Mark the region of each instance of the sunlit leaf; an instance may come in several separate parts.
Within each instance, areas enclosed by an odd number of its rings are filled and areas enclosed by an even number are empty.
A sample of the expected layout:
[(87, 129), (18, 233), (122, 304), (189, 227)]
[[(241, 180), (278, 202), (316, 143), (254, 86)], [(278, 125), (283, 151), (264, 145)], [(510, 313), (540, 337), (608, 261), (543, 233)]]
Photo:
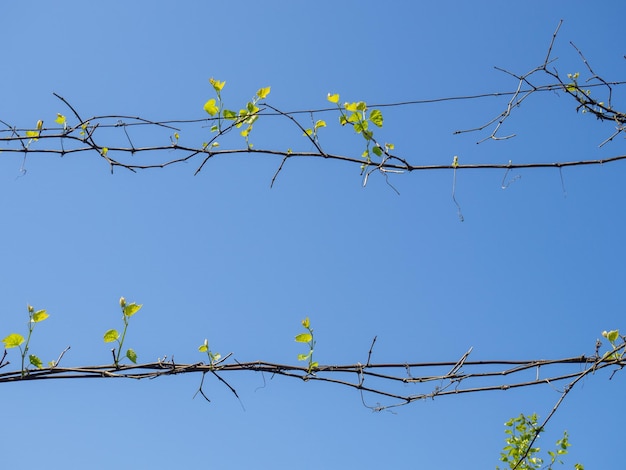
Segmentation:
[(215, 91), (219, 93), (223, 88), (225, 84), (225, 81), (221, 81), (210, 78), (209, 81), (215, 90)]
[(101, 155), (104, 157), (106, 157), (107, 154), (109, 149), (107, 147), (103, 147), (101, 150)]
[(298, 342), (307, 343), (311, 341), (312, 341), (312, 335), (309, 333), (301, 333), (295, 337), (295, 341)]
[(383, 118), (382, 114), (379, 110), (375, 109), (370, 112), (370, 113), (369, 117), (370, 121), (376, 125), (376, 126), (381, 127), (383, 126)]
[(66, 117), (63, 115), (59, 113), (57, 113), (57, 117), (55, 120), (56, 123), (60, 125), (64, 125), (66, 122)]
[(123, 314), (128, 317), (132, 316), (136, 313), (142, 308), (142, 304), (131, 303), (126, 305), (123, 310)]
[(219, 108), (216, 104), (216, 100), (214, 99), (209, 99), (204, 105), (204, 109), (209, 115), (214, 116), (219, 112)]
[(323, 120), (317, 120), (315, 124), (315, 129), (321, 128), (322, 127), (326, 127), (326, 122)]
[(259, 99), (263, 99), (266, 98), (267, 95), (269, 95), (271, 87), (268, 86), (260, 89), (257, 91), (257, 95)]
[(43, 321), (49, 317), (49, 316), (46, 311), (47, 310), (39, 310), (32, 315), (32, 319), (31, 321), (35, 323)]
[(619, 335), (619, 330), (613, 330), (607, 333), (607, 339), (612, 342), (614, 342), (618, 339)]
[(8, 349), (20, 346), (24, 341), (24, 337), (20, 334), (12, 333), (6, 337), (2, 340), (4, 344), (6, 349)]
[(304, 361), (308, 359), (310, 354), (299, 354), (298, 353), (297, 358), (299, 361)]
[(338, 103), (340, 96), (339, 94), (334, 94), (328, 93), (327, 98), (328, 101), (332, 103)]
[(119, 338), (119, 334), (117, 330), (113, 329), (109, 329), (111, 330), (106, 331), (103, 338), (105, 343), (109, 343), (115, 341)]
[(307, 318), (303, 319), (301, 323), (304, 328), (309, 329), (310, 327), (310, 321), (309, 317), (305, 317)]

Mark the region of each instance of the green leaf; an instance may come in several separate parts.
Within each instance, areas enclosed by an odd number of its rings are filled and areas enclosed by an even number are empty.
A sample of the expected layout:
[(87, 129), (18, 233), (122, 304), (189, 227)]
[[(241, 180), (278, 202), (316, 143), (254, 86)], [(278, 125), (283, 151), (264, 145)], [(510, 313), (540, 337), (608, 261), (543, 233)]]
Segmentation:
[(381, 127), (383, 126), (383, 118), (382, 114), (379, 110), (375, 109), (370, 112), (370, 113), (369, 117), (370, 121), (376, 125), (376, 126)]
[(204, 105), (204, 109), (209, 115), (214, 116), (219, 112), (219, 108), (216, 104), (216, 100), (214, 99), (209, 99)]
[(5, 345), (5, 348), (8, 349), (20, 346), (24, 341), (24, 337), (20, 334), (12, 333), (6, 337), (2, 340)]
[(295, 340), (296, 342), (307, 343), (311, 341), (312, 341), (312, 335), (309, 333), (301, 333), (295, 337)]
[(219, 93), (223, 88), (225, 84), (225, 81), (221, 81), (210, 78), (209, 81), (210, 83), (213, 87), (217, 94), (218, 93), (219, 95)]
[(320, 365), (319, 364), (318, 362), (313, 362), (309, 364), (309, 370), (316, 368)]
[(109, 343), (115, 341), (119, 338), (119, 334), (117, 330), (113, 329), (109, 329), (111, 330), (106, 331), (103, 338), (105, 343)]
[(222, 112), (225, 119), (233, 120), (237, 119), (237, 113), (231, 110), (224, 109)]
[(298, 358), (299, 361), (304, 361), (308, 359), (310, 355), (310, 353), (308, 354), (298, 354), (297, 358)]
[(66, 123), (66, 117), (63, 115), (59, 113), (57, 113), (57, 117), (55, 120), (56, 123), (60, 125), (62, 125)]
[(326, 122), (323, 120), (320, 120), (316, 121), (314, 128), (317, 129), (322, 127), (326, 127)]
[(609, 332), (608, 331), (607, 338), (610, 342), (614, 342), (618, 339), (619, 335), (619, 330), (613, 330)]
[(376, 146), (372, 148), (373, 153), (379, 157), (381, 157), (383, 152), (382, 151), (380, 147)]
[(43, 321), (49, 317), (49, 316), (46, 311), (47, 310), (39, 310), (32, 315), (32, 319), (31, 321), (35, 323)]
[(259, 110), (259, 109), (254, 103), (250, 102), (248, 102), (247, 105), (247, 109), (249, 114), (254, 114), (258, 112)]
[(31, 355), (33, 354), (29, 355), (29, 360), (32, 365), (39, 369), (41, 369), (43, 368), (42, 361), (35, 355)]
[(309, 329), (310, 327), (310, 321), (309, 317), (306, 317), (301, 323), (304, 328)]
[(257, 95), (259, 99), (264, 99), (270, 93), (271, 89), (272, 88), (268, 86), (260, 89), (257, 91)]
[(137, 355), (134, 350), (129, 348), (126, 353), (126, 356), (129, 360), (135, 364), (137, 363)]
[(207, 352), (208, 350), (208, 339), (205, 339), (202, 345), (198, 347), (199, 352)]
[(136, 313), (142, 308), (142, 304), (130, 303), (132, 304), (128, 304), (123, 308), (123, 312), (125, 316), (130, 317)]
[(332, 103), (338, 103), (340, 96), (339, 94), (334, 94), (328, 93), (327, 98), (328, 101)]

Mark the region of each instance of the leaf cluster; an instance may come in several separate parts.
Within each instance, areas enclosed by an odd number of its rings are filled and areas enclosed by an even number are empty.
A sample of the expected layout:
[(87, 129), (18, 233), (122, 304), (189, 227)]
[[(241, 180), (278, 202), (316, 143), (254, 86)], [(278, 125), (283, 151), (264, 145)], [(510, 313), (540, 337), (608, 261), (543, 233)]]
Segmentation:
[[(568, 453), (568, 449), (570, 445), (567, 431), (564, 431), (563, 437), (556, 442), (556, 450), (547, 452), (550, 461), (544, 464), (544, 458), (539, 456), (540, 448), (532, 445), (543, 430), (538, 424), (538, 416), (534, 413), (527, 416), (523, 414), (509, 420), (505, 424), (506, 444), (501, 453), (500, 460), (508, 465), (508, 469), (527, 470), (532, 470), (547, 469), (552, 470), (555, 464), (563, 464), (560, 458)], [(574, 467), (577, 470), (584, 470), (583, 466), (577, 463)], [(497, 465), (496, 470), (501, 470)]]

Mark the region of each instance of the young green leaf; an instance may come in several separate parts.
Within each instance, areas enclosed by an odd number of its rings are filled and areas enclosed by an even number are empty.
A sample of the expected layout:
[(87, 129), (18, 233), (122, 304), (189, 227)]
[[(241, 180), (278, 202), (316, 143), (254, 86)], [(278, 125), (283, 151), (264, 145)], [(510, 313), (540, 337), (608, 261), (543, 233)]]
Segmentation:
[(198, 347), (199, 352), (200, 352), (204, 353), (208, 351), (208, 339), (205, 339), (203, 344), (202, 345)]
[(370, 113), (369, 117), (370, 121), (376, 125), (376, 126), (381, 127), (383, 126), (383, 118), (382, 114), (379, 110), (375, 109), (370, 112)]
[(216, 92), (217, 93), (218, 93), (222, 90), (225, 85), (225, 81), (221, 81), (210, 78), (209, 81), (210, 83), (213, 87)]
[(216, 104), (216, 100), (214, 99), (209, 99), (204, 105), (204, 109), (209, 115), (214, 116), (219, 113), (219, 108)]
[(306, 343), (310, 342), (312, 339), (312, 335), (308, 333), (301, 333), (295, 337), (295, 341), (297, 342)]
[(6, 337), (2, 340), (4, 344), (6, 349), (8, 349), (20, 346), (24, 341), (24, 337), (21, 335), (16, 333), (12, 333)]
[(33, 354), (29, 355), (29, 360), (32, 365), (39, 369), (42, 369), (43, 367), (42, 361), (35, 355), (31, 355)]
[(129, 348), (126, 353), (126, 356), (129, 360), (135, 364), (137, 363), (137, 355), (134, 350)]
[(113, 329), (111, 329), (104, 333), (104, 342), (107, 343), (115, 341), (119, 338), (119, 334), (117, 330)]
[(124, 306), (123, 311), (124, 315), (128, 317), (130, 317), (136, 313), (142, 308), (142, 304), (131, 303)]
[(32, 322), (35, 323), (43, 321), (49, 317), (49, 316), (46, 311), (47, 310), (40, 310), (36, 312), (35, 312), (32, 317)]
[(339, 94), (334, 94), (328, 93), (327, 98), (328, 101), (332, 103), (338, 103), (340, 96)]
[(310, 326), (310, 321), (309, 317), (306, 317), (301, 323), (304, 328), (308, 329)]
[(225, 119), (233, 120), (237, 119), (237, 115), (234, 111), (226, 109), (225, 108), (222, 112)]
[(257, 92), (257, 95), (259, 99), (265, 99), (270, 92), (271, 88), (270, 86), (259, 89)]

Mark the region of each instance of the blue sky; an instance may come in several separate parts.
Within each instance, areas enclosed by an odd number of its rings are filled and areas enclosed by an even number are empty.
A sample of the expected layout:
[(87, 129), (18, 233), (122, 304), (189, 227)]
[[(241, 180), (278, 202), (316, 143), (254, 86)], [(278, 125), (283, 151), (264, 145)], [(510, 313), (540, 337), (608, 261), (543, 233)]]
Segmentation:
[[(96, 153), (57, 155), (0, 153), (0, 210), (2, 214), (0, 336), (25, 330), (26, 304), (49, 310), (50, 318), (37, 327), (30, 349), (47, 362), (70, 344), (64, 366), (109, 363), (109, 346), (101, 342), (104, 330), (120, 327), (118, 297), (144, 304), (132, 321), (127, 342), (144, 362), (172, 354), (180, 363), (203, 360), (196, 347), (207, 337), (214, 349), (242, 361), (262, 360), (293, 364), (303, 348), (292, 340), (305, 316), (310, 316), (317, 338), (316, 360), (323, 364), (365, 362), (372, 338), (377, 335), (374, 362), (455, 361), (471, 346), (473, 360), (553, 358), (592, 354), (601, 331), (622, 327), (624, 269), (623, 164), (572, 168), (557, 170), (517, 171), (521, 178), (502, 191), (503, 171), (458, 171), (456, 193), (466, 221), (460, 223), (451, 195), (451, 171), (392, 175), (399, 196), (376, 174), (363, 189), (357, 166), (318, 160), (288, 161), (272, 190), (269, 185), (281, 159), (265, 155), (215, 157), (196, 177), (197, 162), (134, 174), (118, 169), (114, 174)], [(51, 93), (61, 94), (84, 116), (113, 114), (139, 116), (154, 120), (204, 118), (203, 103), (213, 96), (209, 77), (227, 81), (223, 96), (236, 110), (262, 86), (272, 86), (268, 102), (283, 110), (324, 108), (327, 92), (341, 93), (342, 100), (384, 103), (515, 90), (516, 81), (493, 66), (521, 74), (540, 64), (559, 19), (565, 20), (554, 49), (559, 73), (586, 72), (569, 40), (583, 51), (596, 72), (608, 80), (623, 80), (626, 63), (618, 40), (626, 10), (621, 2), (604, 2), (595, 12), (586, 2), (528, 2), (523, 6), (499, 2), (324, 2), (168, 2), (154, 0), (89, 4), (82, 2), (4, 2), (0, 38), (4, 48), (0, 119), (22, 128), (69, 111)], [(213, 468), (494, 468), (504, 441), (503, 422), (523, 412), (546, 416), (560, 395), (551, 387), (439, 398), (380, 413), (365, 409), (357, 392), (330, 385), (239, 373), (224, 377), (238, 390), (243, 406), (216, 380), (205, 385), (211, 404), (194, 397), (200, 377), (178, 376), (151, 381), (87, 380), (3, 384), (3, 462), (7, 468), (186, 468), (203, 465)], [(474, 144), (487, 133), (452, 135), (455, 130), (479, 126), (504, 110), (506, 97), (384, 109), (385, 125), (378, 133), (412, 163), (447, 164), (457, 154), (461, 163), (557, 161), (604, 158), (624, 153), (622, 137), (598, 149), (614, 128), (577, 113), (567, 96), (547, 93), (530, 97), (506, 123), (502, 132), (518, 134), (513, 140)], [(623, 376), (600, 373), (587, 379), (570, 394), (538, 443), (547, 450), (566, 428), (572, 443), (569, 467), (578, 460), (590, 468), (620, 468), (613, 455), (620, 438), (618, 421)], [(256, 146), (312, 150), (310, 144), (288, 125), (260, 122), (251, 137)], [(336, 125), (336, 115), (324, 114), (329, 126), (319, 134), (326, 151), (359, 156), (363, 139)], [(199, 126), (181, 135), (181, 143), (206, 141), (209, 130)], [(624, 109), (623, 93), (617, 88), (613, 104)], [(167, 142), (168, 133), (142, 136)], [(221, 145), (242, 145), (236, 135)], [(10, 368), (20, 362), (13, 349)]]

